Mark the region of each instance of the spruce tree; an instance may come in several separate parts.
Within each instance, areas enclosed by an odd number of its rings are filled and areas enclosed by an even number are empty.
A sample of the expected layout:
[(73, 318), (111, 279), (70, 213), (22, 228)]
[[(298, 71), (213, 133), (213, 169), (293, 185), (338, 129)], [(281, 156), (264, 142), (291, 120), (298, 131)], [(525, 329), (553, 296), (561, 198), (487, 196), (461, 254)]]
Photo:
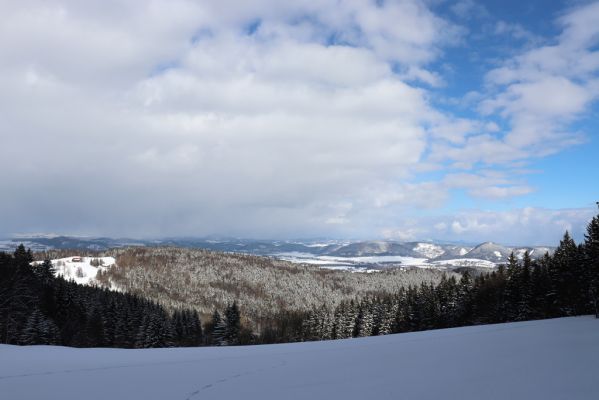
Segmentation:
[(225, 334), (225, 340), (228, 345), (234, 345), (239, 344), (239, 338), (241, 327), (240, 313), (236, 302), (235, 302), (227, 308), (225, 314), (226, 325)]
[(558, 315), (566, 315), (564, 316), (574, 315), (575, 309), (574, 305), (577, 301), (580, 294), (578, 293), (577, 280), (575, 274), (576, 268), (575, 264), (578, 258), (578, 248), (568, 232), (566, 231), (552, 258), (553, 277), (557, 295), (556, 300), (557, 304)]
[(505, 297), (506, 305), (506, 314), (508, 321), (512, 321), (517, 320), (520, 301), (520, 269), (516, 257), (512, 251), (508, 259), (506, 274), (506, 293)]
[(532, 283), (531, 270), (532, 262), (528, 250), (524, 253), (522, 266), (519, 275), (519, 297), (518, 310), (516, 320), (521, 321), (525, 321), (530, 319), (533, 313), (531, 306), (532, 292)]
[(589, 222), (585, 236), (585, 240), (583, 250), (585, 271), (586, 269), (589, 282), (589, 307), (592, 312), (594, 312), (596, 317), (599, 318), (599, 215), (597, 215)]
[(227, 345), (226, 338), (226, 333), (227, 327), (226, 322), (221, 316), (219, 312), (215, 310), (212, 317), (212, 344), (219, 346)]

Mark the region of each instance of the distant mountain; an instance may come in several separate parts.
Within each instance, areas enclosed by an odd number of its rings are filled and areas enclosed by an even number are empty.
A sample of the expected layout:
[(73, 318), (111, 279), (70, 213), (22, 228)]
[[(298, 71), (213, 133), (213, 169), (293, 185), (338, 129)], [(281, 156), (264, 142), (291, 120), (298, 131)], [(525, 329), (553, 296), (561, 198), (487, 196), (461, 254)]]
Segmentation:
[[(507, 247), (503, 246), (490, 242), (486, 242), (476, 246), (472, 249), (466, 253), (458, 257), (452, 256), (452, 258), (469, 258), (480, 259), (493, 262), (505, 262), (511, 253), (511, 249)], [(448, 257), (440, 256), (444, 259)]]
[(418, 257), (422, 255), (416, 252), (413, 245), (409, 243), (405, 243), (386, 241), (362, 241), (348, 244), (334, 249), (322, 249), (325, 251), (322, 254), (333, 256), (349, 257), (372, 256), (399, 256)]
[[(511, 252), (521, 259), (527, 250), (533, 258), (541, 258), (546, 252), (553, 253), (553, 247), (509, 247), (490, 242), (482, 243), (474, 247), (440, 242), (404, 242), (384, 240), (360, 241), (344, 241), (330, 240), (314, 241), (308, 240), (298, 241), (235, 239), (168, 238), (157, 240), (139, 240), (123, 238), (112, 238), (100, 237), (96, 238), (50, 235), (16, 236), (0, 242), (0, 250), (13, 250), (20, 242), (35, 251), (58, 249), (89, 250), (97, 251), (134, 246), (150, 247), (161, 246), (171, 246), (203, 249), (226, 252), (234, 252), (276, 257), (284, 255), (286, 259), (301, 263), (312, 260), (325, 261), (330, 265), (341, 259), (350, 258), (361, 264), (381, 264), (371, 258), (386, 258), (388, 265), (398, 265), (404, 263), (396, 258), (410, 258), (410, 265), (447, 266), (452, 267), (478, 265), (486, 267), (506, 263)], [(339, 261), (339, 265), (347, 264)]]

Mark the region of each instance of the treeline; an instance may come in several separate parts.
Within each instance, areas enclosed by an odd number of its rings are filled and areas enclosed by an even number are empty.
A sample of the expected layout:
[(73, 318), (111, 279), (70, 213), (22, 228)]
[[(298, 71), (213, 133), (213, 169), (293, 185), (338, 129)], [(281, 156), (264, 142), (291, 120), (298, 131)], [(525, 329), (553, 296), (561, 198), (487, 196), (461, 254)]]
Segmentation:
[(328, 270), (316, 266), (300, 265), (265, 257), (243, 254), (234, 254), (195, 249), (169, 247), (137, 248), (114, 249), (101, 254), (116, 257), (116, 266), (97, 276), (98, 284), (151, 299), (169, 308), (194, 307), (208, 322), (215, 309), (222, 312), (235, 301), (244, 313), (244, 322), (257, 334), (270, 325), (274, 314), (287, 311), (309, 311), (324, 304), (332, 308), (344, 300), (358, 299), (371, 295), (396, 293), (400, 288), (417, 285), (423, 282), (438, 284), (444, 274), (459, 277), (458, 274), (431, 269), (420, 269), (396, 268), (370, 274)]
[(170, 313), (158, 304), (134, 295), (88, 286), (82, 286), (55, 276), (54, 269), (50, 260), (32, 266), (33, 255), (21, 245), (12, 255), (0, 252), (0, 342), (10, 344), (45, 344), (81, 347), (112, 347), (137, 348), (183, 346), (195, 346), (205, 343), (201, 322), (196, 311), (181, 309)]
[[(147, 294), (171, 301), (167, 309), (145, 296), (108, 290), (100, 287), (83, 286), (55, 277), (51, 261), (32, 265), (33, 255), (21, 246), (11, 255), (0, 252), (0, 342), (12, 344), (56, 344), (81, 347), (115, 347), (136, 348), (182, 346), (255, 344), (350, 338), (472, 325), (589, 314), (599, 315), (599, 215), (588, 224), (584, 242), (577, 246), (567, 232), (553, 254), (534, 261), (526, 253), (521, 261), (512, 254), (508, 264), (490, 272), (473, 276), (467, 271), (460, 276), (453, 274), (428, 275), (400, 270), (389, 273), (361, 274), (320, 273), (312, 269), (274, 265), (272, 260), (191, 250), (161, 249), (125, 251), (120, 255), (131, 257), (123, 274), (133, 280), (127, 289), (153, 286)], [(197, 312), (179, 305), (202, 306), (197, 301), (204, 298), (199, 288), (215, 287), (213, 294), (226, 294), (216, 300), (219, 305), (235, 294), (242, 300), (253, 299), (255, 307), (239, 306), (235, 298), (224, 307), (214, 307), (214, 301), (202, 307), (217, 309), (202, 325)], [(186, 284), (196, 289), (185, 296), (178, 290)], [(151, 268), (138, 266), (147, 260), (152, 260)], [(165, 273), (158, 282), (153, 279), (161, 272)], [(385, 290), (371, 290), (379, 283)], [(250, 313), (260, 311), (260, 320)], [(330, 300), (320, 298), (332, 293)], [(116, 277), (115, 272), (102, 278)], [(282, 296), (295, 295), (283, 301)], [(301, 303), (300, 296), (309, 296)]]
[(458, 281), (455, 277), (445, 278), (437, 285), (424, 283), (417, 287), (401, 288), (397, 294), (365, 298), (359, 301), (343, 302), (333, 309), (324, 306), (301, 317), (292, 324), (294, 329), (282, 326), (278, 327), (278, 332), (287, 331), (287, 340), (320, 340), (358, 337), (492, 323), (498, 323), (589, 314), (595, 314), (599, 319), (599, 215), (589, 223), (584, 243), (577, 246), (567, 231), (552, 257), (547, 254), (540, 260), (531, 260), (527, 252), (521, 261), (511, 255), (508, 264), (490, 273), (478, 275), (474, 278), (466, 271)]

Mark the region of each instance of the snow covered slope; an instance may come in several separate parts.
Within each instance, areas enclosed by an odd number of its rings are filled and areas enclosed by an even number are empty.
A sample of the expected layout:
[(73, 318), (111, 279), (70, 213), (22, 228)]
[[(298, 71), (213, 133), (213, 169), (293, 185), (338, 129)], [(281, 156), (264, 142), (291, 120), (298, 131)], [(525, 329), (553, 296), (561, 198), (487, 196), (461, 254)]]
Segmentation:
[[(116, 260), (112, 257), (85, 257), (74, 256), (70, 257), (52, 260), (51, 261), (56, 271), (56, 276), (62, 276), (68, 280), (73, 280), (79, 284), (83, 284), (88, 285), (93, 283), (98, 272), (107, 268), (115, 264)], [(35, 262), (35, 264), (39, 264), (41, 262)]]
[(0, 398), (10, 400), (33, 399), (81, 400), (112, 399), (174, 399), (277, 399), (458, 399), (462, 400), (499, 399), (525, 399), (530, 400), (575, 399), (599, 399), (599, 321), (591, 317), (577, 317), (551, 320), (471, 327), (357, 339), (309, 343), (221, 348), (160, 349), (150, 350), (78, 349), (43, 346), (20, 347), (0, 345)]

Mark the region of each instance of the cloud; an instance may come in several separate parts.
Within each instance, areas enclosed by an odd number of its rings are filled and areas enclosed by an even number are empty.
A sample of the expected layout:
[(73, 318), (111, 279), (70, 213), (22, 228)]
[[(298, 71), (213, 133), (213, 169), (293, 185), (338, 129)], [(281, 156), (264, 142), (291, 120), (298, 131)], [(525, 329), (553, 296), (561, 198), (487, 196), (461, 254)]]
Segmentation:
[[(293, 1), (258, 0), (254, 2), (166, 0), (147, 2), (123, 1), (91, 4), (74, 1), (32, 1), (0, 4), (0, 169), (7, 171), (0, 200), (1, 235), (17, 231), (54, 231), (72, 233), (139, 236), (195, 235), (284, 236), (379, 236), (390, 221), (399, 222), (416, 210), (439, 210), (455, 189), (465, 190), (471, 197), (498, 200), (529, 193), (533, 189), (512, 171), (510, 164), (557, 151), (582, 140), (567, 130), (567, 124), (583, 114), (598, 93), (592, 12), (566, 14), (559, 21), (564, 30), (556, 45), (531, 49), (487, 74), (488, 87), (472, 92), (467, 101), (480, 103), (480, 119), (455, 115), (435, 103), (436, 93), (448, 83), (442, 69), (434, 68), (448, 50), (464, 41), (466, 29), (434, 13), (427, 2), (412, 0), (373, 2), (350, 0)], [(480, 164), (507, 164), (500, 175), (487, 170), (459, 172)], [(403, 230), (403, 238), (427, 233), (416, 220)], [(453, 221), (436, 221), (437, 228), (452, 226)], [(462, 2), (466, 13), (474, 3)]]
[(400, 238), (393, 232), (417, 231), (415, 238), (421, 239), (425, 238), (454, 241), (459, 240), (475, 243), (491, 240), (508, 245), (556, 245), (567, 229), (577, 241), (583, 240), (587, 224), (596, 213), (596, 208), (556, 209), (550, 209), (527, 207), (503, 211), (466, 210), (450, 215), (422, 218), (417, 221), (410, 221), (401, 226), (385, 230), (388, 238)]
[(507, 35), (519, 40), (525, 40), (530, 42), (539, 41), (540, 39), (535, 35), (528, 30), (524, 28), (521, 24), (515, 23), (511, 23), (501, 20), (496, 22), (494, 32), (497, 35)]
[(491, 170), (483, 170), (476, 174), (468, 173), (457, 173), (447, 174), (444, 179), (444, 184), (446, 189), (462, 188), (467, 190), (470, 195), (474, 197), (493, 199), (509, 198), (524, 195), (533, 192), (533, 189), (523, 182), (508, 176), (504, 173)]
[[(596, 49), (599, 33), (599, 3), (594, 3), (575, 9), (561, 17), (557, 22), (562, 31), (554, 44), (531, 47), (486, 74), (487, 91), (479, 101), (479, 110), (483, 118), (495, 117), (504, 120), (508, 128), (499, 134), (489, 135), (483, 132), (469, 136), (460, 146), (443, 144), (434, 145), (433, 160), (460, 160), (462, 165), (471, 166), (477, 163), (492, 164), (507, 164), (546, 156), (585, 141), (584, 135), (569, 128), (572, 123), (589, 111), (589, 107), (599, 96), (597, 74), (599, 70), (599, 53)], [(524, 35), (519, 27), (498, 21), (496, 28), (497, 32)]]
[(489, 13), (487, 9), (482, 5), (478, 3), (473, 0), (459, 0), (453, 4), (449, 9), (457, 16), (464, 19), (473, 18), (488, 17)]
[(402, 1), (377, 4), (358, 1), (239, 2), (177, 0), (89, 6), (76, 2), (36, 2), (2, 5), (0, 80), (3, 132), (14, 132), (3, 139), (0, 167), (11, 172), (4, 189), (13, 194), (0, 200), (4, 232), (48, 229), (71, 232), (138, 235), (233, 234), (250, 236), (318, 234), (328, 226), (343, 225), (361, 211), (338, 204), (372, 207), (389, 188), (411, 188), (400, 183), (421, 160), (428, 141), (423, 124), (437, 113), (428, 102), (426, 91), (407, 81), (416, 79), (435, 86), (441, 79), (425, 65), (438, 57), (443, 47), (459, 36), (461, 30), (435, 15), (420, 1)]

